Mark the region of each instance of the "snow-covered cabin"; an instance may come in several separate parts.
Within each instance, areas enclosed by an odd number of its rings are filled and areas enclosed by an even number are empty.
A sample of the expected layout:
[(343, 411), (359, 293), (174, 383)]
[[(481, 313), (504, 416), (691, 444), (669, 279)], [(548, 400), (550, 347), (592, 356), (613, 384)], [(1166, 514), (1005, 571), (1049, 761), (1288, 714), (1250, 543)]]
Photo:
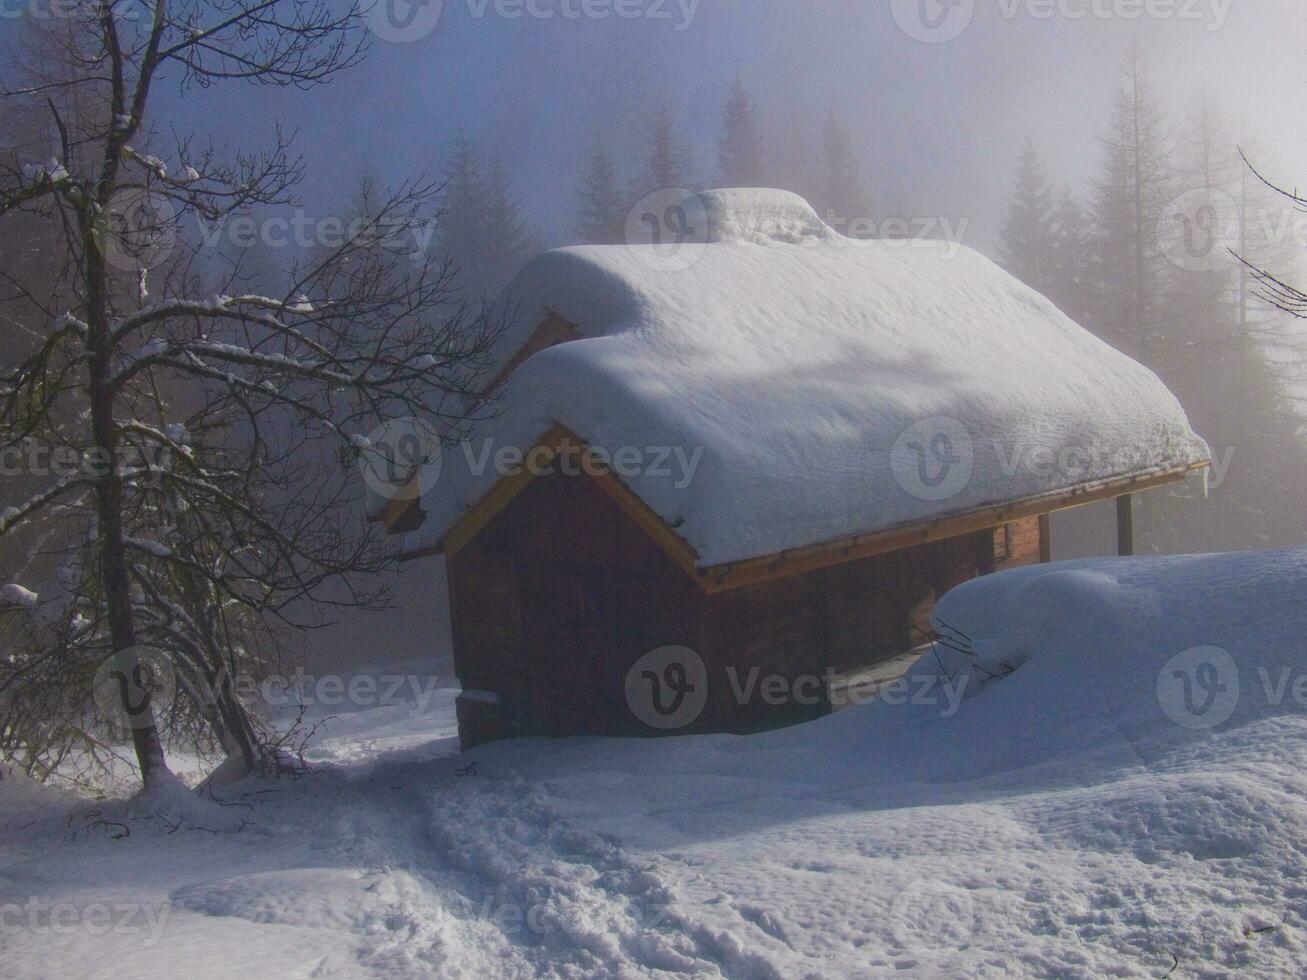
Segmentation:
[(437, 483), (419, 502), (392, 505), (386, 518), (411, 557), (442, 552), (447, 560), (463, 744), (516, 735), (655, 734), (629, 703), (628, 673), (648, 653), (669, 646), (691, 648), (706, 665), (707, 704), (680, 732), (749, 731), (802, 720), (830, 710), (824, 693), (814, 704), (739, 696), (751, 669), (788, 679), (851, 672), (921, 644), (936, 597), (970, 577), (1049, 558), (1048, 515), (1056, 510), (1132, 494), (1184, 478), (1208, 464), (1209, 452), (1173, 396), (1152, 372), (1100, 341), (979, 253), (948, 243), (853, 241), (831, 230), (800, 197), (777, 191), (724, 189), (686, 200), (676, 244), (570, 247), (532, 260), (509, 287), (520, 320), (498, 345), (493, 383), (501, 408), (468, 445), (445, 449)]

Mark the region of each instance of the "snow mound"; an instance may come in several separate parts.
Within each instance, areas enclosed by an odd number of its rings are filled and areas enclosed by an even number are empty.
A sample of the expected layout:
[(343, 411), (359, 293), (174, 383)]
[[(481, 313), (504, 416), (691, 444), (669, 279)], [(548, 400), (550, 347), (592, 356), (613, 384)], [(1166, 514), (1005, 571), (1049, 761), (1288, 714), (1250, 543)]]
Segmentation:
[(740, 242), (758, 244), (798, 244), (828, 237), (835, 234), (821, 219), (809, 203), (801, 197), (791, 192), (760, 188), (710, 190), (692, 196), (687, 209), (703, 208), (708, 218), (707, 242)]
[(1143, 755), (1188, 739), (1288, 717), (1300, 722), (1307, 711), (1307, 656), (1298, 637), (1307, 624), (1298, 598), (1307, 587), (1307, 550), (1140, 560), (1100, 559), (1026, 568), (969, 582), (941, 598), (931, 618), (938, 632), (963, 652), (942, 647), (921, 662), (919, 669), (969, 677), (972, 715), (960, 712), (951, 735), (965, 742), (985, 731), (1010, 743), (1011, 750), (956, 751), (948, 765), (964, 770), (969, 756), (983, 770), (1080, 752), (1093, 754), (1129, 739), (1130, 751)]
[(7, 606), (26, 609), (34, 609), (38, 603), (38, 595), (22, 586), (15, 583), (7, 583), (0, 587), (0, 608)]
[(405, 543), (410, 550), (433, 547), (500, 478), (496, 467), (480, 465), (486, 447), (528, 449), (555, 425), (612, 454), (635, 449), (636, 460), (619, 474), (624, 482), (693, 548), (706, 568), (1142, 473), (1180, 470), (1206, 463), (1210, 454), (1173, 395), (1152, 372), (1094, 337), (985, 257), (965, 247), (925, 242), (855, 241), (824, 227), (802, 199), (779, 191), (731, 190), (700, 194), (712, 230), (708, 243), (687, 243), (671, 268), (659, 246), (586, 246), (552, 250), (529, 263), (508, 289), (507, 302), (520, 316), (496, 344), (492, 377), (552, 314), (576, 326), (582, 338), (530, 356), (502, 389), (496, 417), (477, 427), (473, 444), (444, 447), (440, 480), (424, 501), (428, 522)]
[[(176, 907), (207, 916), (238, 918), (255, 923), (352, 930), (385, 927), (395, 908), (429, 903), (429, 890), (418, 877), (405, 872), (379, 871), (369, 873), (359, 869), (302, 868), (232, 877), (174, 890), (170, 899)], [(392, 919), (389, 928), (398, 927)]]
[(77, 798), (52, 787), (37, 782), (18, 769), (10, 766), (0, 765), (0, 827), (9, 812), (16, 812), (62, 808), (77, 802)]
[(157, 777), (154, 783), (127, 800), (106, 804), (99, 808), (106, 820), (116, 820), (127, 826), (132, 834), (147, 836), (171, 835), (178, 832), (229, 833), (236, 834), (248, 827), (252, 810), (248, 805), (223, 803), (207, 791), (192, 790), (174, 774)]
[[(932, 624), (938, 634), (973, 653), (975, 664), (986, 671), (1000, 676), (1017, 670), (1042, 646), (1068, 636), (1078, 630), (1099, 627), (1119, 611), (1113, 606), (1122, 591), (1119, 582), (1106, 573), (1087, 568), (1060, 568), (1006, 584), (1010, 592), (1000, 604), (990, 595), (969, 596), (966, 592), (951, 595), (948, 602), (933, 612)], [(954, 618), (966, 624), (966, 633), (954, 624)]]

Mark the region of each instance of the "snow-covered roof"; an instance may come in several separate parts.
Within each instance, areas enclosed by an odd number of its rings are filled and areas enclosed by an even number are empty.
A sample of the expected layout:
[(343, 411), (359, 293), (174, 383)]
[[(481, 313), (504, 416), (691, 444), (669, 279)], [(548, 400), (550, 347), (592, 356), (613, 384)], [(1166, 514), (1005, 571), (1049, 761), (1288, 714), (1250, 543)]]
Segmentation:
[(805, 201), (784, 191), (732, 190), (703, 193), (687, 203), (689, 240), (675, 248), (655, 245), (571, 247), (549, 251), (528, 264), (508, 290), (520, 318), (498, 347), (504, 363), (551, 313), (575, 325), (582, 339), (536, 353), (519, 368), (502, 390), (501, 413), (478, 428), (472, 446), (445, 450), (438, 481), (424, 499), (427, 521), (405, 544), (414, 550), (436, 545), (503, 475), (495, 468), (469, 465), (486, 445), (528, 448), (558, 425), (608, 452), (631, 448), (622, 481), (696, 551), (703, 568), (763, 556), (1133, 474), (1202, 465), (1210, 455), (1172, 394), (1152, 372), (1099, 340), (978, 252), (953, 243), (851, 240), (826, 227)]

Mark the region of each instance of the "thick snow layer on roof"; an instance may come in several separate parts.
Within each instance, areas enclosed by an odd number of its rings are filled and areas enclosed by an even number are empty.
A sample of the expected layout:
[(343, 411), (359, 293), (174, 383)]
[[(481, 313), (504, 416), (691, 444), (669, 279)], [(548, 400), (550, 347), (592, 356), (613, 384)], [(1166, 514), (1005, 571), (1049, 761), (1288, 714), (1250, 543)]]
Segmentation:
[[(745, 188), (708, 191), (697, 195), (692, 199), (702, 207), (707, 217), (707, 242), (735, 241), (739, 242), (796, 244), (832, 236), (837, 233), (824, 224), (810, 204), (796, 194), (772, 189)], [(688, 218), (693, 221), (695, 208), (690, 208)]]
[(689, 237), (681, 245), (591, 246), (556, 249), (529, 263), (508, 291), (521, 316), (499, 352), (505, 361), (552, 311), (577, 326), (583, 339), (540, 352), (523, 364), (502, 391), (501, 415), (477, 429), (472, 446), (446, 449), (439, 481), (424, 503), (428, 522), (407, 544), (434, 545), (503, 475), (497, 466), (477, 467), (486, 447), (528, 447), (557, 424), (611, 453), (628, 450), (622, 480), (696, 550), (704, 567), (747, 559), (1129, 474), (1199, 464), (1209, 456), (1177, 401), (1153, 373), (1089, 334), (1041, 297), (972, 249), (949, 243), (850, 240), (825, 227), (802, 200), (785, 193), (748, 190), (703, 194), (687, 205)]

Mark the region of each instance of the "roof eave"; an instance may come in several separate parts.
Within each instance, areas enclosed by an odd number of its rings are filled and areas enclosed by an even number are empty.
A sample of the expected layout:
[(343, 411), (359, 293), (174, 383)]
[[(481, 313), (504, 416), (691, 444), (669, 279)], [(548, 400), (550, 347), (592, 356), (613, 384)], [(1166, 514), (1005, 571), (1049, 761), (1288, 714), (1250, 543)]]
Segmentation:
[[(1001, 502), (776, 553), (712, 566), (703, 566), (695, 549), (616, 476), (591, 477), (707, 592), (725, 591), (958, 536), (1020, 519), (1056, 512), (1180, 482), (1210, 466), (1210, 460), (1136, 472), (1015, 500)], [(502, 479), (437, 542), (402, 550), (397, 557), (407, 561), (444, 553), (456, 554), (534, 478), (525, 473)], [(562, 426), (555, 426), (536, 444), (557, 451), (561, 445), (585, 446), (586, 442)]]
[(768, 555), (698, 569), (698, 574), (710, 592), (729, 590), (873, 556), (959, 536), (1021, 519), (1070, 509), (1179, 482), (1210, 467), (1210, 460), (1167, 468), (1157, 468), (1010, 501), (980, 507)]

